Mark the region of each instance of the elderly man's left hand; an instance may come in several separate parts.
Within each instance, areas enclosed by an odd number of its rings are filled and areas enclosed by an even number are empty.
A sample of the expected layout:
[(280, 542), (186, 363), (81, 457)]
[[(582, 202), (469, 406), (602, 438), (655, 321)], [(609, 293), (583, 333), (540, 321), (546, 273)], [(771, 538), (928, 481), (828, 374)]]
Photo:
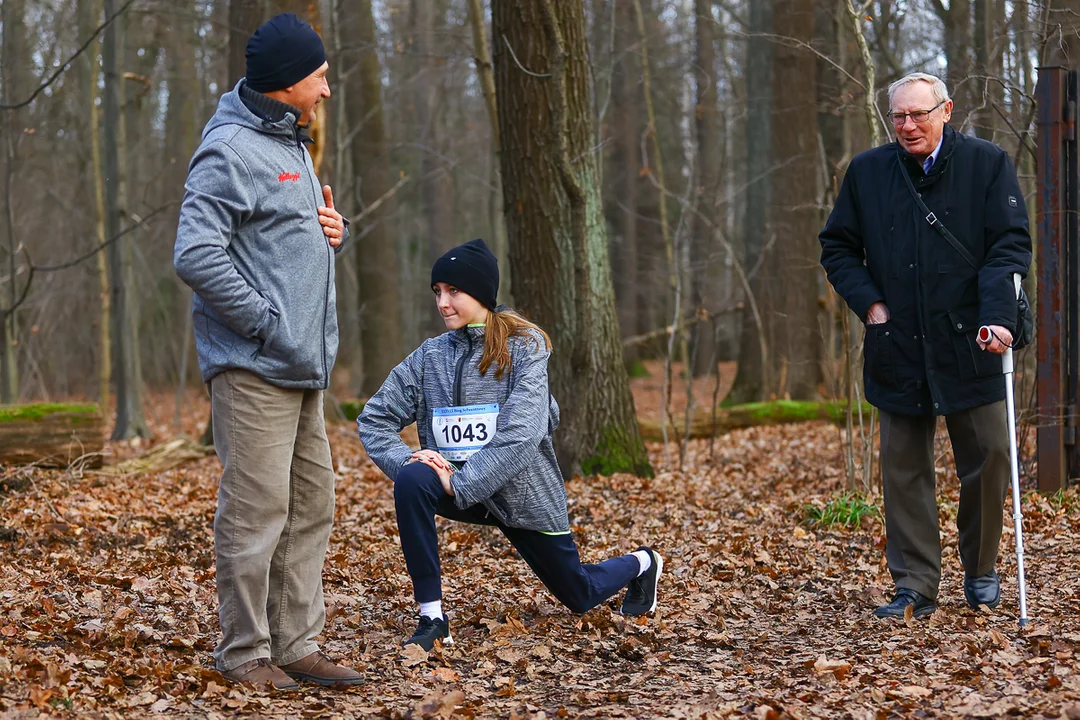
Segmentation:
[(977, 338), (977, 342), (980, 348), (986, 351), (998, 354), (1003, 354), (1013, 344), (1013, 337), (1010, 331), (1002, 326), (991, 325), (987, 327), (991, 332), (991, 337), (989, 342), (985, 343)]
[(344, 236), (345, 225), (342, 215), (335, 210), (333, 199), (332, 190), (329, 185), (325, 185), (322, 189), (326, 206), (318, 208), (319, 220), (330, 245), (335, 248), (340, 245)]

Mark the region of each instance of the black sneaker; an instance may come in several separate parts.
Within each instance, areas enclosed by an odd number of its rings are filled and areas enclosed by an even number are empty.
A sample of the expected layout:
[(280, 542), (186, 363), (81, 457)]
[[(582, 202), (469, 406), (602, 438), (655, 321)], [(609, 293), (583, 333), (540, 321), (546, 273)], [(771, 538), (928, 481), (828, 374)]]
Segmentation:
[(438, 639), (445, 645), (454, 644), (449, 629), (448, 620), (444, 614), (442, 618), (435, 619), (420, 615), (418, 627), (410, 638), (403, 643), (403, 647), (411, 644), (415, 644), (430, 652)]
[(650, 553), (652, 562), (648, 570), (632, 580), (629, 584), (620, 610), (623, 615), (638, 616), (654, 611), (657, 604), (657, 584), (663, 569), (663, 559), (659, 554), (647, 547), (642, 546), (638, 549)]
[(890, 603), (879, 607), (874, 610), (874, 615), (880, 618), (896, 617), (904, 618), (907, 607), (912, 605), (913, 617), (919, 617), (933, 613), (937, 608), (936, 603), (932, 600), (909, 588), (899, 588)]

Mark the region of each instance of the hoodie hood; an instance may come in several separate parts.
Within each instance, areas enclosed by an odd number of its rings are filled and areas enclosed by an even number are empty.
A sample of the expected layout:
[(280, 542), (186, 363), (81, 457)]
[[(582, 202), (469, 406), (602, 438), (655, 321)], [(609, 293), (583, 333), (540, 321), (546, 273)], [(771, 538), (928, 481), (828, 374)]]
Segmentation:
[(246, 87), (246, 79), (241, 79), (233, 89), (220, 97), (217, 109), (203, 131), (204, 138), (214, 130), (229, 125), (236, 125), (255, 130), (264, 134), (278, 136), (287, 141), (297, 141), (301, 134), (301, 128), (296, 124), (301, 113), (299, 109)]

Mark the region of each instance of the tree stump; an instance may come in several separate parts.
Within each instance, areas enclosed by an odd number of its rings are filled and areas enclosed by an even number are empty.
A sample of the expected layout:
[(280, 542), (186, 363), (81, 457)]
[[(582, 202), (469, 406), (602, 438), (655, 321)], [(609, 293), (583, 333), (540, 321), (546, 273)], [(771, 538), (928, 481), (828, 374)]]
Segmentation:
[(27, 405), (0, 405), (0, 465), (37, 463), (46, 466), (67, 467), (80, 458), (84, 458), (85, 467), (96, 467), (102, 464), (101, 452), (105, 441), (105, 420), (96, 404), (31, 404)]

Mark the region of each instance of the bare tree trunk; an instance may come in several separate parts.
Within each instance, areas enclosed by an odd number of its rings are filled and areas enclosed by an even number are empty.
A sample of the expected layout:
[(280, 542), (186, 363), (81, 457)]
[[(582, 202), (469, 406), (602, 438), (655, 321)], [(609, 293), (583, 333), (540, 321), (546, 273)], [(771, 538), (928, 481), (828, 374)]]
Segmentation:
[[(116, 385), (116, 423), (111, 438), (115, 440), (149, 436), (142, 405), (142, 381), (138, 358), (139, 348), (135, 309), (131, 301), (133, 288), (130, 258), (130, 237), (123, 237), (108, 247), (110, 277), (113, 378)], [(123, 79), (119, 71), (117, 52), (124, 46), (117, 22), (106, 27), (103, 42), (103, 61), (105, 76), (103, 99), (104, 124), (107, 130), (104, 134), (104, 153), (106, 213), (106, 234), (108, 238), (117, 237), (124, 223), (122, 202), (131, 199), (123, 197), (120, 177), (122, 170), (130, 183), (131, 163), (128, 155), (129, 129), (135, 136), (134, 112), (123, 112), (120, 103)], [(114, 11), (114, 0), (104, 0), (105, 17), (110, 17)]]
[(719, 107), (716, 85), (715, 23), (712, 16), (712, 0), (695, 0), (696, 67), (697, 173), (697, 202), (707, 223), (697, 222), (690, 250), (692, 303), (699, 317), (707, 318), (693, 326), (693, 373), (696, 377), (716, 372), (715, 362), (718, 357), (717, 338), (717, 324), (722, 303), (723, 251), (716, 240), (717, 228), (722, 226), (719, 199), (721, 153), (720, 146)]
[[(770, 210), (769, 236), (775, 239), (775, 245), (766, 262), (770, 272), (763, 282), (768, 283), (779, 317), (772, 323), (776, 331), (771, 347), (777, 382), (769, 389), (779, 396), (802, 400), (817, 398), (820, 378), (821, 339), (818, 313), (821, 278), (817, 233), (820, 228), (817, 207), (819, 196), (817, 109), (817, 73), (814, 55), (787, 42), (774, 45), (772, 149), (773, 166), (781, 169), (772, 174), (772, 204)], [(814, 17), (814, 0), (773, 0), (775, 34), (808, 45), (813, 41)]]
[[(8, 274), (7, 298), (0, 302), (0, 403), (12, 403), (17, 401), (19, 394), (18, 366), (16, 348), (18, 341), (16, 306), (21, 291), (16, 273), (18, 248), (14, 218), (16, 199), (15, 178), (17, 114), (27, 109), (4, 111), (0, 127), (3, 157), (2, 178), (4, 192), (2, 225), (5, 238), (5, 264), (0, 271)], [(0, 97), (5, 105), (24, 100), (29, 89), (24, 77), (31, 67), (25, 22), (25, 0), (5, 0), (0, 6), (0, 22), (3, 26), (0, 38)]]
[(506, 227), (502, 202), (500, 167), (501, 145), (498, 127), (497, 103), (493, 67), (481, 0), (468, 0), (468, 17), (473, 37), (476, 69), (491, 126), (493, 163), (492, 186), (489, 202), (489, 223), (492, 235), (492, 249), (499, 262), (500, 274), (499, 298), (501, 302), (512, 304), (512, 282), (508, 258)]
[[(82, 101), (87, 116), (86, 145), (90, 150), (90, 203), (94, 229), (93, 236), (99, 246), (105, 242), (105, 215), (100, 133), (100, 109), (97, 104), (100, 67), (97, 52), (86, 52), (79, 61), (80, 83), (84, 97)], [(97, 252), (95, 258), (99, 287), (100, 311), (98, 321), (98, 402), (103, 414), (108, 412), (111, 381), (110, 296), (106, 252)], [(98, 24), (101, 15), (99, 3), (94, 0), (82, 0), (77, 5), (79, 37), (88, 37)]]
[[(415, 117), (413, 141), (417, 147), (423, 232), (419, 235), (419, 241), (426, 244), (426, 253), (421, 253), (429, 268), (446, 250), (457, 244), (447, 190), (447, 172), (441, 157), (439, 123), (444, 73), (437, 57), (441, 49), (435, 39), (443, 36), (436, 30), (443, 25), (441, 3), (434, 0), (411, 0), (410, 8), (413, 102)], [(440, 333), (445, 329), (439, 316), (422, 303), (421, 323), (432, 334)], [(426, 277), (420, 287), (428, 287)]]
[[(374, 223), (353, 253), (358, 278), (360, 330), (363, 359), (363, 377), (359, 385), (360, 395), (369, 396), (375, 392), (392, 369), (403, 357), (399, 295), (399, 262), (395, 237), (390, 223), (393, 215), (392, 202), (387, 202), (367, 222)], [(347, 28), (358, 44), (359, 57), (351, 53), (346, 64), (359, 63), (358, 70), (349, 77), (347, 91), (347, 115), (351, 126), (362, 125), (351, 147), (352, 165), (360, 183), (360, 195), (366, 203), (375, 201), (391, 189), (388, 142), (384, 121), (381, 72), (371, 0), (359, 0), (350, 4)]]
[(517, 209), (507, 216), (516, 295), (524, 311), (552, 334), (554, 349), (550, 365), (552, 394), (563, 404), (562, 424), (555, 441), (564, 474), (630, 472), (644, 476), (651, 473), (634, 412), (618, 331), (595, 154), (591, 151), (595, 139), (583, 6), (554, 0), (507, 0), (494, 5), (493, 36), (507, 40), (497, 45), (494, 60), (499, 114), (505, 207)]
[[(620, 331), (624, 338), (650, 331), (640, 305), (646, 302), (641, 289), (642, 279), (638, 224), (641, 159), (641, 137), (643, 130), (640, 115), (642, 100), (639, 87), (640, 67), (632, 51), (637, 42), (635, 10), (629, 2), (617, 2), (615, 9), (616, 34), (618, 51), (612, 78), (612, 109), (613, 147), (610, 170), (606, 175), (612, 185), (613, 192), (610, 203), (614, 217), (611, 223), (616, 230), (610, 246)], [(627, 362), (635, 360), (639, 354), (638, 345), (625, 349)]]
[[(187, 161), (192, 155), (198, 143), (198, 110), (199, 86), (197, 74), (192, 72), (196, 60), (195, 49), (197, 38), (194, 20), (197, 10), (195, 0), (183, 0), (177, 7), (181, 10), (173, 19), (166, 41), (166, 76), (169, 92), (165, 123), (165, 145), (167, 170), (164, 174), (163, 196), (168, 200), (181, 198), (186, 178)], [(189, 300), (178, 304), (183, 317), (176, 319), (184, 330), (177, 370), (177, 412), (182, 400), (187, 381), (187, 371), (193, 328), (191, 313), (190, 292), (176, 276), (176, 285), (178, 296)], [(169, 229), (176, 228), (180, 211), (178, 206), (170, 215)]]
[[(950, 94), (955, 101), (952, 124), (958, 128), (962, 128), (972, 107), (972, 86), (970, 78), (973, 68), (973, 61), (971, 49), (973, 43), (972, 30), (972, 0), (951, 0), (946, 10), (942, 0), (933, 0), (933, 7), (944, 25), (945, 49), (947, 64), (947, 83)], [(977, 4), (990, 0), (976, 0)]]
[(747, 182), (743, 264), (748, 274), (752, 292), (759, 301), (763, 328), (759, 329), (747, 309), (744, 313), (737, 374), (731, 393), (734, 402), (747, 402), (763, 400), (770, 382), (767, 358), (762, 357), (759, 333), (767, 335), (774, 318), (767, 304), (762, 302), (762, 272), (759, 266), (766, 243), (766, 222), (770, 198), (771, 127), (772, 123), (772, 72), (773, 42), (759, 36), (772, 32), (773, 0), (759, 0), (750, 4), (749, 16), (751, 37), (747, 41), (746, 85), (748, 98), (747, 139)]
[(229, 24), (228, 86), (220, 90), (224, 92), (230, 90), (246, 73), (246, 63), (245, 54), (247, 42), (250, 37), (264, 20), (263, 4), (258, 0), (229, 0), (228, 20)]
[(993, 141), (999, 121), (998, 111), (1004, 111), (1004, 46), (1007, 35), (1004, 25), (1004, 0), (985, 0), (974, 5), (975, 99), (977, 106), (977, 116), (973, 119), (977, 137)]

